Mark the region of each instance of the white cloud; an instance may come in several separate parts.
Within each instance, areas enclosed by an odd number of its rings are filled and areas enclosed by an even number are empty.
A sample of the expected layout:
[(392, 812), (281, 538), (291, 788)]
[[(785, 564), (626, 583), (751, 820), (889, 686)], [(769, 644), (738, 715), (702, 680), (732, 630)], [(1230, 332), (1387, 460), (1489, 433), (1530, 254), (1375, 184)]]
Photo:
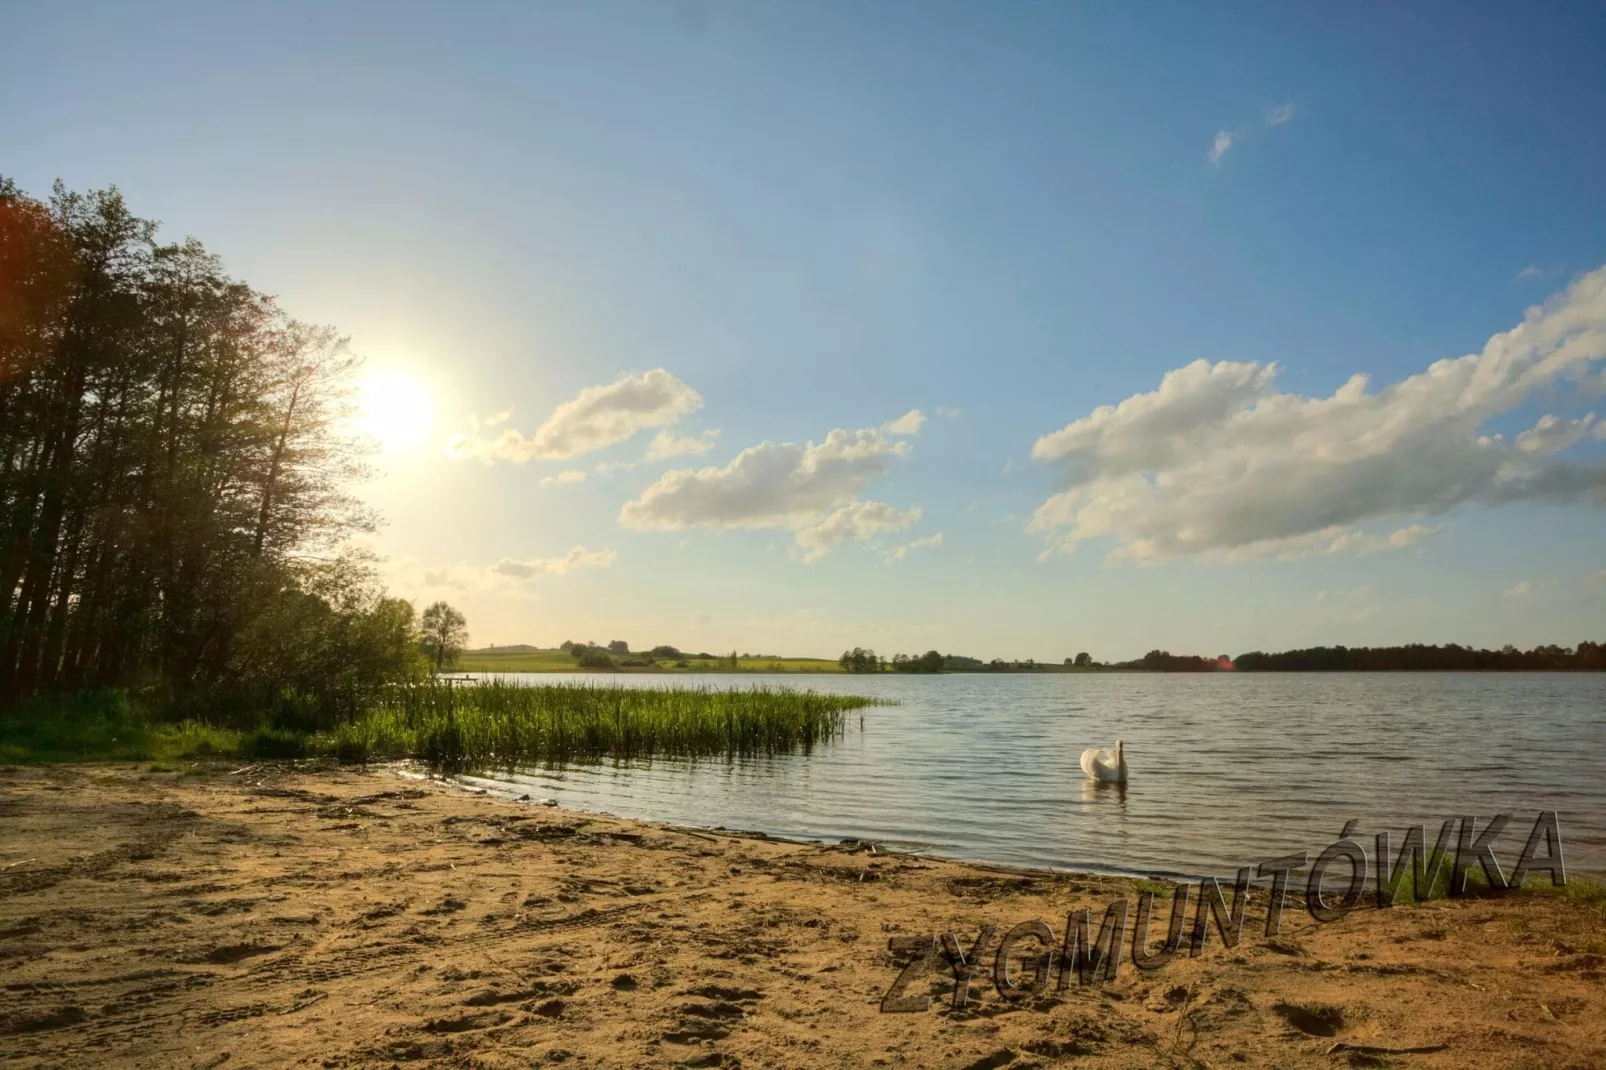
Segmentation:
[(586, 482), (587, 474), (584, 470), (572, 469), (560, 472), (555, 475), (543, 477), (539, 481), (542, 486), (554, 486), (580, 484)]
[(1516, 599), (1523, 598), (1531, 594), (1533, 590), (1533, 584), (1529, 581), (1523, 580), (1506, 589), (1502, 592), (1502, 596), (1509, 599)]
[(614, 550), (591, 551), (582, 545), (577, 545), (565, 554), (557, 557), (520, 559), (505, 558), (491, 565), (479, 565), (461, 562), (429, 567), (410, 557), (391, 559), (384, 566), (388, 586), (405, 595), (413, 596), (422, 591), (496, 592), (501, 594), (520, 593), (530, 581), (549, 575), (560, 575), (577, 569), (610, 567), (617, 556)]
[(646, 455), (647, 460), (661, 460), (684, 455), (703, 455), (713, 449), (720, 434), (718, 428), (703, 432), (695, 437), (683, 437), (677, 438), (667, 432), (659, 432), (650, 443)]
[(1225, 130), (1221, 130), (1216, 133), (1211, 150), (1208, 155), (1209, 163), (1219, 167), (1223, 158), (1233, 145), (1236, 135), (1232, 132)]
[(935, 407), (935, 411), (939, 416), (949, 419), (958, 419), (962, 414), (962, 408), (939, 405)]
[(1323, 590), (1316, 595), (1316, 601), (1326, 601), (1330, 599), (1368, 600), (1373, 597), (1374, 591), (1370, 585), (1363, 585), (1353, 589), (1340, 591), (1331, 591)]
[(1300, 557), (1311, 553), (1360, 553), (1412, 545), (1440, 530), (1414, 523), (1383, 535), (1365, 526), (1440, 515), (1467, 503), (1497, 505), (1520, 500), (1573, 501), (1591, 497), (1606, 505), (1606, 466), (1555, 457), (1587, 431), (1594, 421), (1545, 418), (1510, 444), (1480, 428), (1562, 381), (1581, 379), (1606, 356), (1606, 271), (1603, 267), (1529, 312), (1515, 329), (1493, 336), (1480, 353), (1436, 362), (1419, 374), (1369, 394), (1367, 376), (1356, 375), (1326, 398), (1274, 392), (1276, 365), (1198, 361), (1166, 374), (1158, 389), (1097, 410), (1037, 440), (1032, 456), (1057, 468), (1062, 488), (1039, 507), (1029, 528), (1044, 533), (1052, 549), (1066, 551), (1089, 539), (1113, 539), (1112, 559), (1150, 562), (1185, 556), (1232, 560)]
[[(1217, 131), (1207, 158), (1213, 166), (1220, 168), (1227, 153), (1246, 138), (1255, 134), (1257, 129), (1253, 123), (1231, 130), (1225, 128)], [(1268, 130), (1285, 124), (1291, 120), (1294, 114), (1294, 105), (1290, 102), (1271, 107), (1264, 112), (1262, 126)]]
[(480, 434), (506, 419), (506, 412), (483, 422), (469, 417), (466, 430), (454, 435), (446, 445), (447, 455), (455, 460), (476, 459), (488, 465), (500, 459), (522, 464), (533, 458), (562, 460), (619, 443), (645, 429), (668, 426), (684, 414), (700, 409), (703, 400), (693, 389), (661, 367), (636, 376), (626, 375), (612, 383), (585, 388), (575, 397), (558, 405), (550, 417), (529, 437), (510, 427), (493, 437)]
[(795, 537), (796, 545), (805, 563), (811, 563), (827, 555), (834, 549), (850, 541), (864, 541), (880, 534), (905, 530), (920, 519), (922, 511), (918, 506), (903, 510), (879, 501), (855, 501), (834, 511), (818, 523), (798, 530)]
[(567, 554), (557, 557), (518, 559), (503, 558), (489, 568), (493, 573), (523, 581), (546, 575), (560, 575), (576, 569), (610, 567), (616, 559), (616, 550), (591, 551), (582, 545), (576, 545)]
[(593, 470), (596, 475), (605, 477), (620, 471), (626, 471), (635, 468), (635, 462), (621, 461), (610, 461), (598, 463)]
[(890, 440), (878, 429), (852, 431), (834, 429), (819, 445), (765, 442), (744, 449), (725, 466), (667, 471), (638, 498), (624, 504), (618, 519), (632, 529), (671, 531), (695, 525), (715, 530), (773, 528), (796, 530), (822, 519), (830, 511), (855, 499), (871, 480), (889, 470), (892, 459), (909, 453), (909, 443)]
[(889, 564), (904, 561), (910, 551), (919, 549), (940, 547), (943, 543), (945, 537), (941, 531), (930, 536), (915, 539), (908, 543), (895, 547), (885, 555), (885, 561)]
[(1516, 274), (1513, 281), (1521, 281), (1541, 278), (1545, 276), (1546, 272), (1535, 264), (1529, 264)]
[[(1311, 556), (1351, 554), (1359, 556), (1408, 547), (1442, 533), (1446, 527), (1413, 524), (1382, 535), (1336, 525), (1300, 536), (1263, 539), (1228, 548), (1215, 548), (1199, 553), (1201, 559), (1223, 563), (1244, 563), (1258, 561), (1292, 561)], [(1118, 550), (1111, 555), (1112, 560), (1130, 559), (1145, 562), (1156, 560), (1141, 553), (1128, 553)], [(1027, 530), (1039, 530), (1034, 520)], [(1053, 546), (1043, 556), (1052, 556)]]
[(1541, 417), (1533, 428), (1517, 435), (1515, 441), (1518, 450), (1529, 453), (1548, 453), (1559, 452), (1568, 448), (1584, 437), (1595, 420), (1595, 413), (1589, 413), (1583, 418), (1570, 420), (1547, 414)]
[(918, 436), (927, 417), (921, 410), (916, 409), (908, 412), (895, 420), (889, 421), (881, 426), (882, 433), (893, 436)]

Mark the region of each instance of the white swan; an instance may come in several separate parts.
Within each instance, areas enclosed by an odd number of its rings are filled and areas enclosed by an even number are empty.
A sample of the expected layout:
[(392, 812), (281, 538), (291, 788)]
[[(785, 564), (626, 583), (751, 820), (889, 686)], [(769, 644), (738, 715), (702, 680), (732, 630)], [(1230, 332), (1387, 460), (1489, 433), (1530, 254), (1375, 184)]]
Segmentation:
[(1081, 755), (1080, 764), (1083, 771), (1091, 779), (1108, 782), (1125, 782), (1127, 778), (1127, 768), (1124, 759), (1124, 745), (1121, 740), (1117, 740), (1113, 751), (1103, 748), (1087, 748)]

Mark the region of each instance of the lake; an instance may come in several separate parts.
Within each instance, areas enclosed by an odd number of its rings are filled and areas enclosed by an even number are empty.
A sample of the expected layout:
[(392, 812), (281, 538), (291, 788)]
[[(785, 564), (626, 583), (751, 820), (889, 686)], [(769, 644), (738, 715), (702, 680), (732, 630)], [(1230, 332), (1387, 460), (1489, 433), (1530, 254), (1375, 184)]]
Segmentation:
[[(1304, 849), (1314, 859), (1353, 817), (1370, 856), (1373, 834), (1388, 828), (1397, 847), (1406, 826), (1424, 823), (1430, 847), (1442, 820), (1463, 815), (1514, 814), (1494, 849), (1509, 875), (1539, 809), (1556, 809), (1569, 870), (1606, 871), (1606, 674), (1158, 674), (1109, 674), (799, 675), (671, 676), (600, 674), (601, 681), (626, 686), (745, 688), (759, 684), (876, 696), (900, 703), (850, 714), (847, 734), (812, 753), (745, 759), (661, 760), (531, 769), (463, 778), (499, 794), (553, 797), (563, 806), (615, 815), (818, 840), (860, 839), (967, 860), (1079, 871), (1230, 878), (1237, 867)], [(1123, 738), (1130, 779), (1125, 786), (1089, 783), (1077, 764), (1084, 747), (1112, 745)], [(503, 679), (540, 684), (600, 680), (596, 674), (503, 674)]]

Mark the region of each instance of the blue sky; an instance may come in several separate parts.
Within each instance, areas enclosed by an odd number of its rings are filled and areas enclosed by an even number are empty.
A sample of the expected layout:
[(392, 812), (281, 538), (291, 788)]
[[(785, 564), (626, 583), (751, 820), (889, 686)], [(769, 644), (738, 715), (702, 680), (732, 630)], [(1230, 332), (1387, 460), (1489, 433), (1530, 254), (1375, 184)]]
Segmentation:
[[(1606, 264), (1606, 12), (1597, 5), (735, 4), (731, 3), (13, 5), (0, 49), (0, 169), (31, 191), (116, 184), (172, 237), (193, 233), (298, 317), (340, 327), (375, 371), (385, 476), (367, 491), (390, 520), (378, 541), (394, 591), (463, 605), (476, 641), (554, 643), (563, 637), (832, 656), (847, 645), (1042, 658), (1135, 656), (1154, 646), (1209, 654), (1320, 643), (1563, 643), (1606, 638), (1606, 442), (1587, 414), (1606, 411), (1600, 268)], [(1419, 381), (1435, 361), (1477, 354), (1508, 377), (1491, 391), (1469, 363)], [(1548, 298), (1520, 354), (1484, 349)], [(1329, 401), (1357, 373), (1370, 377), (1343, 402)]]

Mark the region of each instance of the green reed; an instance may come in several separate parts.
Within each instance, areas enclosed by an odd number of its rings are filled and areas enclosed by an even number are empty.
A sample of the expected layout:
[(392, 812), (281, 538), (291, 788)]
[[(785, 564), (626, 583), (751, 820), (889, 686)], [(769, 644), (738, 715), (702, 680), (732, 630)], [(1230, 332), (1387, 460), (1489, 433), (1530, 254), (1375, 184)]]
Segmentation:
[(844, 731), (847, 711), (878, 703), (872, 699), (769, 687), (723, 690), (704, 688), (633, 688), (586, 684), (525, 686), (490, 681), (455, 686), (441, 682), (397, 686), (381, 693), (369, 711), (331, 733), (332, 750), (344, 761), (413, 756), (445, 769), (609, 757), (748, 755), (810, 749)]

